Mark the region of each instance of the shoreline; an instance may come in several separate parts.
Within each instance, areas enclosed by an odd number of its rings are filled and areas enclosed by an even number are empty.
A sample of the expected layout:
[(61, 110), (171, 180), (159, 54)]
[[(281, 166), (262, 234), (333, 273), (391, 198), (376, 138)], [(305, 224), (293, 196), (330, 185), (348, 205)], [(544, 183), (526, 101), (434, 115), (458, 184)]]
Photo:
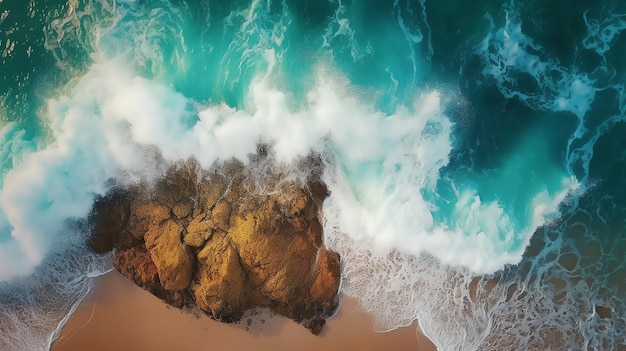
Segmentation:
[(215, 321), (204, 315), (181, 311), (166, 304), (126, 279), (115, 270), (95, 279), (95, 289), (76, 310), (53, 343), (50, 351), (105, 351), (112, 350), (123, 351), (138, 350), (163, 351), (172, 349), (201, 350), (218, 347), (227, 350), (237, 350), (253, 347), (258, 350), (293, 350), (296, 346), (300, 350), (343, 350), (348, 349), (371, 350), (407, 350), (432, 351), (437, 350), (429, 339), (418, 332), (417, 323), (388, 332), (380, 333), (372, 331), (372, 317), (359, 309), (354, 301), (343, 298), (335, 316), (328, 320), (320, 336), (315, 336), (303, 327), (284, 317), (276, 316), (269, 318), (257, 316), (253, 322), (245, 318), (238, 324), (226, 324)]

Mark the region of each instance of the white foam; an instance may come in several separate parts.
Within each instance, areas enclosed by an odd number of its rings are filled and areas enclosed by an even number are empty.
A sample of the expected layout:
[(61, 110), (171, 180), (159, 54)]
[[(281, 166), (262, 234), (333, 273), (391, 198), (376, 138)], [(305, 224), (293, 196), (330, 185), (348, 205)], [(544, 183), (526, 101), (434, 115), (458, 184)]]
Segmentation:
[(611, 13), (600, 20), (595, 18), (589, 18), (587, 10), (583, 16), (584, 21), (587, 28), (587, 34), (582, 43), (585, 48), (593, 50), (598, 54), (602, 56), (611, 49), (611, 44), (615, 37), (621, 33), (626, 27), (626, 15), (624, 14)]
[[(491, 16), (486, 16), (491, 22), (492, 32), (487, 35), (476, 52), (482, 59), (485, 66), (483, 74), (494, 79), (501, 93), (508, 98), (517, 97), (526, 104), (536, 109), (550, 111), (565, 111), (572, 112), (581, 120), (590, 107), (598, 89), (594, 87), (595, 81), (583, 73), (577, 72), (575, 68), (563, 67), (555, 58), (547, 58), (540, 54), (544, 49), (523, 33), (522, 28), (522, 22), (515, 10), (510, 9), (506, 13), (505, 26), (496, 30)], [(520, 88), (516, 73), (525, 73), (531, 76), (538, 87), (537, 91), (527, 92)]]
[[(558, 60), (543, 53), (542, 47), (534, 42), (532, 38), (523, 33), (521, 19), (515, 8), (507, 8), (504, 27), (496, 29), (491, 16), (486, 16), (491, 22), (492, 31), (485, 38), (476, 52), (481, 57), (485, 67), (482, 74), (494, 80), (501, 94), (508, 98), (516, 97), (531, 108), (540, 111), (548, 111), (569, 112), (577, 118), (575, 130), (569, 139), (566, 154), (568, 172), (581, 183), (586, 183), (589, 171), (589, 162), (593, 154), (593, 145), (599, 136), (604, 133), (606, 124), (597, 125), (585, 118), (592, 107), (597, 92), (610, 89), (620, 92), (622, 83), (613, 83), (612, 73), (607, 69), (606, 61), (591, 73), (579, 71), (577, 67), (562, 65)], [(581, 49), (592, 49), (602, 56), (609, 50), (614, 37), (626, 27), (624, 14), (611, 14), (601, 21), (591, 18), (585, 13), (584, 18), (588, 31), (587, 36), (583, 40)], [(539, 88), (529, 92), (522, 89), (516, 79), (519, 73), (530, 75)], [(620, 120), (621, 116), (610, 116), (610, 125)], [(609, 73), (604, 78), (598, 72)]]

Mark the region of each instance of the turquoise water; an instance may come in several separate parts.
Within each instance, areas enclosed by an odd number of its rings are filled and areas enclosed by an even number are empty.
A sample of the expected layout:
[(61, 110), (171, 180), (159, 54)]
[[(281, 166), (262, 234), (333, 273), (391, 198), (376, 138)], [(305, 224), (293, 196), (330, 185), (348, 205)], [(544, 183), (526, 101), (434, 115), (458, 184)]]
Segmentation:
[[(0, 1), (0, 48), (2, 64), (0, 91), (0, 271), (3, 314), (22, 303), (14, 296), (28, 294), (30, 282), (53, 279), (59, 296), (70, 295), (77, 301), (94, 270), (103, 269), (83, 246), (85, 231), (79, 224), (86, 217), (95, 196), (105, 193), (113, 183), (126, 184), (156, 176), (163, 170), (153, 154), (160, 153), (167, 163), (194, 156), (206, 169), (234, 156), (245, 162), (260, 141), (271, 145), (274, 159), (285, 167), (312, 151), (320, 154), (327, 167), (323, 176), (332, 193), (324, 208), (327, 244), (344, 258), (344, 294), (357, 297), (377, 319), (379, 330), (393, 329), (416, 320), (441, 349), (615, 349), (626, 346), (624, 255), (626, 251), (623, 123), (626, 119), (625, 66), (621, 57), (625, 51), (626, 7), (620, 0), (547, 3), (542, 1), (217, 1), (29, 1)], [(63, 269), (66, 250), (74, 268)], [(52, 331), (60, 321), (55, 316), (48, 323)], [(51, 272), (42, 262), (59, 262)], [(44, 344), (33, 331), (33, 344)], [(77, 277), (81, 284), (63, 284)], [(12, 327), (0, 323), (5, 335)], [(28, 305), (48, 303), (35, 299)]]

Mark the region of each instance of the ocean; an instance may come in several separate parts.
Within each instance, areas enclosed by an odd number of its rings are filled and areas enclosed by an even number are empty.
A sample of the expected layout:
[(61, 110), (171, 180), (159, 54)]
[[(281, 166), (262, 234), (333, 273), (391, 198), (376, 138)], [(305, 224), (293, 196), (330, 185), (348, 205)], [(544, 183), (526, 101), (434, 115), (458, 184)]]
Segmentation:
[(89, 231), (87, 217), (94, 199), (112, 188), (160, 176), (165, 165), (193, 157), (206, 169), (234, 157), (245, 163), (261, 142), (269, 146), (273, 160), (285, 170), (313, 151), (326, 165), (322, 177), (332, 193), (323, 205), (326, 246), (342, 255), (342, 294), (356, 299), (375, 318), (377, 330), (387, 331), (419, 321), (420, 329), (442, 350), (626, 350), (626, 141), (626, 60), (626, 2), (615, 0), (594, 1), (332, 0), (233, 1), (137, 0), (0, 0), (0, 348), (4, 350), (47, 350), (68, 317), (93, 287), (93, 278), (111, 269), (111, 255), (94, 255), (85, 244)]

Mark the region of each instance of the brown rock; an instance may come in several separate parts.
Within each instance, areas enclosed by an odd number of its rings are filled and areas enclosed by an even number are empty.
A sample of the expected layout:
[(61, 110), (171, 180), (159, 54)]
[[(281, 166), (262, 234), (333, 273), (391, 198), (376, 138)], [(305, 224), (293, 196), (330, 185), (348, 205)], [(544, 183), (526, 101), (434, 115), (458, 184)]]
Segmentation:
[(178, 204), (188, 202), (194, 196), (197, 191), (198, 174), (199, 168), (198, 164), (193, 159), (185, 162), (179, 162), (174, 165), (168, 170), (164, 179), (157, 181), (154, 190), (154, 196), (157, 201), (164, 204), (170, 208), (174, 208)]
[(180, 202), (172, 209), (173, 213), (176, 218), (181, 219), (186, 217), (190, 215), (192, 208), (191, 204), (184, 202)]
[(123, 275), (132, 281), (136, 284), (169, 304), (178, 308), (183, 308), (186, 304), (186, 296), (179, 291), (169, 291), (164, 288), (159, 279), (157, 267), (152, 260), (149, 253), (143, 245), (138, 245), (132, 248), (124, 250), (120, 250), (116, 252), (114, 263), (115, 268)]
[(239, 320), (249, 307), (247, 299), (247, 281), (245, 272), (240, 264), (239, 255), (227, 236), (223, 234), (216, 234), (197, 255), (199, 264), (198, 268), (197, 281), (192, 287), (197, 306), (201, 309), (209, 313), (217, 320), (231, 322)]
[(211, 220), (214, 229), (224, 231), (224, 232), (228, 230), (229, 226), (231, 210), (231, 206), (225, 201), (221, 201), (216, 204), (211, 212)]
[(324, 311), (330, 315), (334, 312), (335, 307), (338, 302), (338, 295), (332, 292), (338, 291), (340, 282), (340, 256), (336, 253), (325, 249), (320, 251), (318, 258), (318, 269), (316, 273), (314, 281), (310, 288), (310, 293), (313, 300), (318, 306), (322, 307)]
[(107, 252), (113, 249), (114, 242), (119, 236), (119, 235), (127, 226), (130, 214), (130, 205), (127, 198), (128, 193), (120, 191), (114, 191), (106, 196), (95, 201), (91, 220), (94, 222), (93, 233), (90, 240), (90, 245), (96, 252), (101, 253)]
[(144, 236), (145, 240), (145, 245), (157, 269), (160, 280), (166, 290), (180, 290), (186, 288), (189, 284), (192, 277), (193, 261), (191, 252), (188, 246), (184, 245), (181, 238), (182, 226), (170, 219), (156, 225), (151, 225)]
[(171, 218), (171, 212), (168, 207), (155, 201), (148, 201), (146, 202), (135, 202), (131, 208), (132, 214), (129, 221), (127, 229), (136, 239), (142, 239), (148, 231), (150, 227), (155, 227), (157, 226), (166, 220)]
[(222, 175), (214, 173), (209, 178), (205, 178), (200, 189), (199, 188), (200, 197), (205, 200), (203, 201), (205, 210), (212, 210), (217, 203), (223, 196), (227, 189), (228, 185), (226, 178)]
[(154, 287), (160, 285), (157, 268), (151, 258), (149, 253), (145, 248), (145, 246), (139, 245), (129, 249), (116, 252), (114, 263), (115, 267), (125, 276), (135, 282), (147, 287)]
[(184, 244), (194, 247), (202, 247), (205, 243), (211, 236), (213, 232), (210, 221), (202, 215), (195, 218), (188, 224), (187, 228), (187, 232), (184, 237)]
[(322, 202), (328, 194), (326, 186), (319, 180), (320, 164), (312, 157), (303, 161), (298, 172), (310, 171), (311, 177), (303, 182), (287, 177), (284, 168), (268, 166), (267, 152), (251, 157), (251, 170), (238, 161), (230, 161), (208, 172), (200, 169), (194, 161), (178, 163), (153, 185), (143, 185), (124, 197), (107, 196), (94, 205), (92, 247), (101, 251), (116, 248), (115, 267), (125, 276), (168, 303), (178, 307), (199, 308), (215, 319), (226, 322), (238, 321), (246, 310), (257, 307), (267, 307), (302, 324), (315, 334), (319, 333), (325, 322), (337, 308), (340, 277), (339, 255), (324, 249), (320, 218)]
[(132, 248), (138, 245), (142, 244), (142, 240), (136, 238), (126, 230), (123, 230), (118, 236), (113, 239), (113, 247), (117, 250), (123, 250)]

